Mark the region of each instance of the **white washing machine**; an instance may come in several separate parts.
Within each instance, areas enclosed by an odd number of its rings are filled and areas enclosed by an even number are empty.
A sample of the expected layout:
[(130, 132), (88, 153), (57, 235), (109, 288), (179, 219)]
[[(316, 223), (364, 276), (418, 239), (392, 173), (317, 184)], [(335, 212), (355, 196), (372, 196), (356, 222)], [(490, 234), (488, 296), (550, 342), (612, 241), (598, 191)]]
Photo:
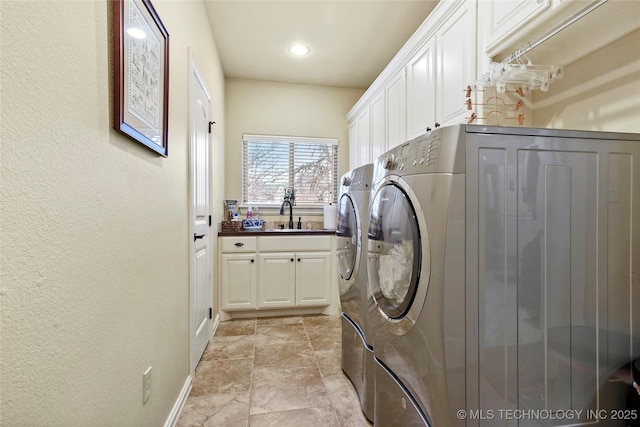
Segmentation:
[[(375, 357), (375, 425), (386, 427), (425, 426), (446, 426), (462, 424), (451, 412), (451, 408), (465, 408), (464, 393), (465, 332), (464, 255), (464, 224), (465, 201), (464, 147), (456, 142), (460, 127), (441, 129), (398, 146), (379, 158), (375, 164), (368, 234), (368, 275), (371, 291), (377, 306), (372, 315), (373, 342)], [(447, 140), (448, 145), (442, 145), (440, 140)]]
[(369, 321), (369, 314), (374, 304), (368, 293), (366, 262), (366, 232), (368, 225), (368, 213), (373, 165), (368, 164), (347, 173), (342, 176), (336, 233), (336, 248), (338, 278), (342, 312), (342, 368), (353, 384), (358, 393), (363, 413), (368, 419), (373, 420), (374, 412), (374, 374), (373, 351)]

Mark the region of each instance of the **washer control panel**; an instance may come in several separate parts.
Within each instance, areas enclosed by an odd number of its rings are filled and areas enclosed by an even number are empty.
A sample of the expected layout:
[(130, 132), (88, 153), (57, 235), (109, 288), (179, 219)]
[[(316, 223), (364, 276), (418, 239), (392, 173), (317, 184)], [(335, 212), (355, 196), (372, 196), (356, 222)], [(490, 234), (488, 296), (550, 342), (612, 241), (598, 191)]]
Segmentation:
[(349, 191), (369, 191), (370, 189), (373, 170), (373, 164), (367, 164), (351, 171), (342, 176), (341, 182), (342, 188), (342, 192)]
[(397, 160), (394, 154), (392, 153), (388, 153), (390, 154), (385, 155), (382, 162), (383, 168), (388, 170), (392, 170), (396, 169), (397, 165)]
[(464, 144), (460, 141), (464, 141), (464, 130), (460, 124), (448, 127), (439, 128), (417, 137), (390, 150), (378, 158), (378, 164), (387, 171), (403, 174), (428, 173), (451, 173), (464, 172)]

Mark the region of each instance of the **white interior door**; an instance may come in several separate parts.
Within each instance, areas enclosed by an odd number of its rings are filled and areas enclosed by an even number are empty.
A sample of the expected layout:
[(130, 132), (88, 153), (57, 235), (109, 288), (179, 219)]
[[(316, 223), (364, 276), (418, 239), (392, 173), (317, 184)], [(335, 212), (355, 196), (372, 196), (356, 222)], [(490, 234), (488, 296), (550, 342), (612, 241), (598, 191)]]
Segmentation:
[(213, 304), (212, 259), (212, 246), (210, 232), (210, 190), (209, 113), (210, 96), (205, 82), (200, 73), (194, 58), (190, 51), (189, 108), (190, 134), (190, 240), (191, 244), (190, 267), (190, 347), (191, 371), (194, 371), (212, 335), (213, 323), (211, 316)]

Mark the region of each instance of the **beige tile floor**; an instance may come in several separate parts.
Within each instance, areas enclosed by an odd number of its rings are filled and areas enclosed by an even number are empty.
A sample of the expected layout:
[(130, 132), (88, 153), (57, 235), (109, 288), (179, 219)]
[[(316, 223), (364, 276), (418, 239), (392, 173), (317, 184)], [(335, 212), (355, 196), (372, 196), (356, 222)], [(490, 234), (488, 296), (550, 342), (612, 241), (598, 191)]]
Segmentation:
[(306, 427), (367, 427), (371, 426), (362, 413), (356, 391), (341, 369), (341, 317), (317, 315), (227, 321), (220, 323), (214, 337), (205, 350), (203, 357), (196, 370), (193, 386), (178, 423), (179, 427), (195, 426)]

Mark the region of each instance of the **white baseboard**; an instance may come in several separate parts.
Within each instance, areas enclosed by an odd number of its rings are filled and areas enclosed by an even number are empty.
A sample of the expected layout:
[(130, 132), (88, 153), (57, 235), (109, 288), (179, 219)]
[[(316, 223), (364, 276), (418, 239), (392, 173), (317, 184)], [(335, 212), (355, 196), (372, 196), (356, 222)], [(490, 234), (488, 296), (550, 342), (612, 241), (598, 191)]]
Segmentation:
[(192, 376), (189, 374), (176, 401), (163, 427), (175, 427), (177, 424), (182, 411), (184, 406), (186, 402), (192, 387)]
[(278, 309), (258, 310), (237, 311), (221, 312), (220, 319), (221, 322), (228, 320), (239, 319), (261, 318), (263, 317), (286, 316), (312, 315), (315, 314), (330, 314), (339, 315), (340, 311), (335, 307), (331, 305), (321, 307), (309, 307), (287, 308)]
[[(192, 383), (193, 379), (192, 375), (188, 375), (188, 376), (176, 401), (163, 427), (175, 427), (177, 424), (192, 387)], [(213, 319), (212, 332), (213, 330), (211, 340), (216, 330), (220, 322), (220, 315), (219, 314)]]
[(216, 331), (218, 326), (219, 326), (221, 320), (219, 312), (213, 320), (212, 331), (212, 335), (210, 339), (211, 340), (215, 334)]

